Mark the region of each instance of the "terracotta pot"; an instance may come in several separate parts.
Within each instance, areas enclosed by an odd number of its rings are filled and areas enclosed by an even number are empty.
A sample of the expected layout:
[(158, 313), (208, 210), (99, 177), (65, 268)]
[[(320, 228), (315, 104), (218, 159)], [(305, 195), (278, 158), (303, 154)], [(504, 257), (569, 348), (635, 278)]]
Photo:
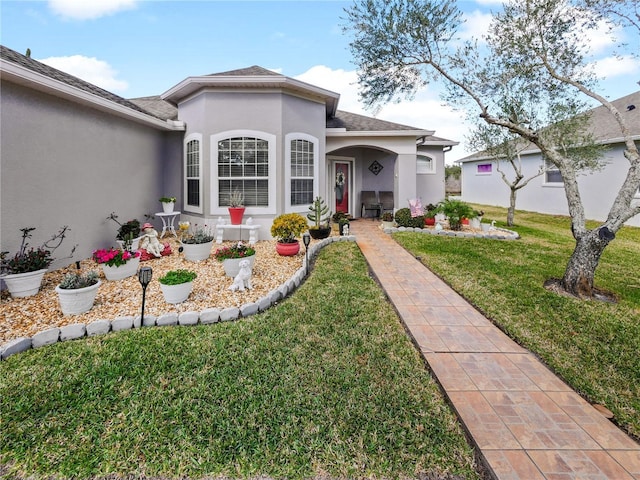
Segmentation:
[(460, 223), (463, 225), (469, 225), (469, 219), (467, 218), (462, 218)]
[(292, 256), (298, 253), (300, 249), (300, 245), (298, 241), (294, 243), (288, 243), (276, 242), (276, 249), (277, 253), (283, 256)]
[(245, 211), (245, 207), (228, 207), (231, 223), (233, 225), (241, 225), (242, 223), (243, 216)]

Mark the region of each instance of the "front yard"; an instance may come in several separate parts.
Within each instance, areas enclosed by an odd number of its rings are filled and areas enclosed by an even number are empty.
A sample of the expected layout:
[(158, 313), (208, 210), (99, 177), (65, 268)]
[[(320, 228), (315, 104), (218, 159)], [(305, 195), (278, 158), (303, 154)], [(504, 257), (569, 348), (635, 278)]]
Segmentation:
[[(627, 227), (618, 232), (616, 239), (605, 250), (596, 273), (596, 285), (616, 293), (620, 299), (617, 304), (577, 300), (559, 296), (544, 289), (543, 282), (551, 277), (561, 278), (574, 245), (568, 218), (517, 211), (515, 218), (516, 226), (509, 228), (518, 232), (522, 238), (516, 241), (498, 242), (481, 239), (462, 239), (405, 233), (397, 233), (394, 237), (480, 310), (519, 343), (537, 354), (562, 378), (591, 402), (604, 405), (615, 414), (615, 421), (636, 439), (640, 438), (640, 276), (637, 269), (640, 256), (640, 228)], [(485, 221), (506, 219), (506, 209), (480, 206), (485, 212)], [(506, 226), (499, 221), (496, 226)]]
[(458, 423), (378, 286), (369, 278), (366, 264), (355, 243), (339, 242), (322, 249), (310, 278), (289, 298), (265, 312), (239, 321), (192, 327), (171, 327), (136, 329), (54, 345), (16, 355), (0, 363), (0, 474), (34, 478), (87, 478), (110, 475), (173, 478), (231, 477), (246, 478), (262, 475), (278, 478), (421, 478), (478, 479), (474, 457)]

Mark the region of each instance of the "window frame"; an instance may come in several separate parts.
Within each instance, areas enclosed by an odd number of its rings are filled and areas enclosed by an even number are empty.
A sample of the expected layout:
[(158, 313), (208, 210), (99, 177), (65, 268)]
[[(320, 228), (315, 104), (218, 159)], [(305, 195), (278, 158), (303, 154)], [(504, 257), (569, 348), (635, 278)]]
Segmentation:
[(219, 179), (228, 177), (218, 177), (218, 143), (224, 140), (241, 137), (250, 137), (268, 142), (268, 206), (250, 206), (245, 208), (245, 215), (272, 214), (276, 214), (276, 183), (277, 161), (276, 136), (272, 134), (262, 131), (240, 129), (238, 130), (230, 130), (210, 135), (211, 146), (210, 159), (210, 177), (211, 181), (210, 190), (211, 197), (210, 202), (211, 215), (228, 215), (227, 205), (219, 205)]
[[(476, 170), (475, 175), (480, 176), (488, 176), (493, 175), (493, 162), (484, 162), (482, 163), (477, 163), (476, 166)], [(480, 171), (480, 167), (486, 167), (488, 166), (489, 167), (489, 171)]]
[[(416, 175), (432, 175), (436, 174), (436, 162), (435, 158), (429, 155), (422, 153), (418, 153), (416, 156)], [(420, 157), (427, 159), (429, 159), (431, 164), (431, 168), (427, 171), (423, 171), (421, 172), (418, 166)]]
[(550, 187), (564, 187), (564, 180), (558, 181), (549, 181), (548, 177), (548, 173), (551, 171), (557, 172), (560, 176), (562, 178), (559, 168), (557, 167), (546, 158), (543, 158), (544, 178), (543, 182), (543, 186)]
[[(285, 135), (285, 212), (308, 212), (308, 208), (310, 204), (302, 205), (291, 205), (291, 194), (292, 192), (291, 183), (293, 179), (307, 179), (311, 178), (313, 181), (313, 196), (314, 200), (319, 194), (318, 192), (319, 166), (319, 139), (311, 135), (299, 132), (293, 132)], [(293, 177), (291, 174), (291, 160), (292, 154), (291, 143), (296, 140), (303, 140), (312, 143), (314, 160), (313, 169), (313, 177), (303, 176), (305, 177)]]
[[(185, 138), (183, 145), (183, 210), (187, 212), (202, 214), (204, 210), (203, 207), (204, 187), (203, 180), (204, 176), (203, 171), (203, 149), (202, 134), (198, 133), (192, 133)], [(199, 146), (198, 171), (199, 175), (196, 177), (188, 177), (188, 145), (193, 141), (197, 141)], [(197, 179), (199, 184), (198, 206), (193, 206), (188, 203), (188, 181)]]

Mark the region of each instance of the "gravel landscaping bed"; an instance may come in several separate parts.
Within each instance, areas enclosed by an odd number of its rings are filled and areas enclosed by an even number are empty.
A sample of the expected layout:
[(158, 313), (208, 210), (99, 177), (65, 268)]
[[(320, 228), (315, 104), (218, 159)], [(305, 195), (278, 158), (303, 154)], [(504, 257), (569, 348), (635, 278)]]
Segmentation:
[[(147, 289), (145, 314), (159, 316), (166, 313), (180, 313), (190, 311), (201, 311), (208, 308), (238, 307), (256, 301), (287, 281), (304, 264), (304, 245), (296, 256), (288, 257), (280, 256), (275, 250), (275, 241), (261, 241), (256, 243), (256, 261), (253, 269), (252, 284), (254, 289), (241, 292), (228, 290), (233, 280), (225, 275), (222, 264), (211, 255), (207, 260), (200, 262), (187, 262), (179, 251), (177, 241), (162, 239), (171, 244), (172, 255), (142, 262), (140, 266), (150, 266), (153, 270), (153, 278)], [(29, 337), (46, 329), (80, 323), (88, 324), (95, 320), (103, 319), (110, 320), (120, 316), (133, 316), (141, 314), (142, 288), (136, 276), (117, 281), (107, 281), (100, 266), (91, 259), (81, 261), (81, 271), (97, 270), (102, 281), (93, 308), (85, 314), (64, 316), (60, 309), (55, 287), (67, 272), (75, 270), (75, 264), (46, 274), (39, 293), (34, 296), (25, 298), (12, 298), (7, 291), (3, 291), (0, 298), (0, 345), (19, 337)], [(173, 305), (165, 302), (157, 280), (166, 272), (175, 269), (188, 269), (197, 272), (193, 291), (187, 300), (181, 304)], [(218, 248), (234, 244), (234, 241), (212, 246), (212, 254)]]

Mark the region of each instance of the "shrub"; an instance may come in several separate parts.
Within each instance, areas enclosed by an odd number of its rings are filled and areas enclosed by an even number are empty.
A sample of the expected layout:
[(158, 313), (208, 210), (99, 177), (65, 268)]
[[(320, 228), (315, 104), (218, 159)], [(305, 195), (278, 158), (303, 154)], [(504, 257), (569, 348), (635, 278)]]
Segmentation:
[(187, 270), (181, 269), (169, 271), (162, 277), (158, 280), (161, 284), (168, 285), (176, 285), (185, 283), (193, 281), (197, 275), (195, 272)]
[(424, 228), (424, 216), (420, 216), (412, 217), (411, 212), (409, 208), (401, 208), (396, 212), (395, 216), (395, 220), (399, 227), (405, 227)]
[(98, 275), (96, 271), (91, 271), (83, 275), (79, 273), (69, 273), (65, 275), (59, 286), (62, 289), (78, 289), (88, 287), (94, 285), (98, 282)]
[(444, 214), (448, 218), (450, 230), (460, 230), (462, 219), (465, 218), (469, 219), (477, 217), (476, 211), (468, 204), (459, 200), (454, 200), (446, 199), (438, 206), (438, 211)]
[(286, 243), (294, 243), (301, 233), (308, 229), (308, 225), (306, 219), (301, 215), (297, 213), (290, 213), (286, 214), (281, 214), (275, 218), (271, 227), (271, 235), (281, 242)]

